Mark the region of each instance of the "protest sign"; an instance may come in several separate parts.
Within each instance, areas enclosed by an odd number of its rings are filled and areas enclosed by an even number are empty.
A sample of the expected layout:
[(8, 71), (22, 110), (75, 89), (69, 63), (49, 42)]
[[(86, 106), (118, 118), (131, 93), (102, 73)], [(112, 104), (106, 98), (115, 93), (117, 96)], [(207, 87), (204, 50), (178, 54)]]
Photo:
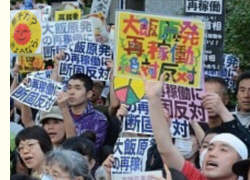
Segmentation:
[(11, 11), (11, 16), (10, 21), (11, 19), (10, 28), (10, 48), (13, 53), (20, 54), (37, 54), (41, 53), (41, 35), (42, 29), (40, 25), (41, 21), (41, 10), (13, 10), (15, 11)]
[(155, 177), (162, 178), (163, 176), (162, 171), (160, 170), (156, 170), (152, 171), (148, 171), (142, 172), (132, 173), (124, 175), (117, 176), (116, 175), (117, 179), (126, 180), (154, 180), (156, 179), (151, 177), (153, 176)]
[(204, 30), (205, 27), (203, 22), (199, 20), (151, 15), (139, 13), (125, 12), (116, 12), (116, 42), (115, 59), (117, 60), (115, 66), (115, 75), (120, 76), (125, 76), (131, 78), (140, 78), (141, 74), (145, 75), (147, 79), (158, 80), (162, 73), (166, 73), (165, 81), (168, 83), (173, 84), (190, 87), (199, 88), (201, 83), (202, 56), (203, 52)]
[(175, 138), (184, 139), (188, 139), (190, 136), (189, 126), (189, 122), (187, 120), (171, 118), (171, 124), (170, 128), (172, 137)]
[(221, 70), (220, 75), (221, 78), (222, 76), (225, 80), (227, 84), (228, 89), (232, 90), (231, 91), (231, 92), (235, 92), (236, 86), (236, 80), (235, 78), (237, 74), (238, 68), (239, 70), (240, 61), (237, 57), (231, 54), (224, 54), (224, 65)]
[(206, 24), (205, 28), (207, 33), (206, 32), (205, 38), (206, 36), (206, 48), (204, 51), (204, 71), (205, 75), (213, 75), (213, 76), (219, 71), (220, 71), (223, 65), (223, 51), (224, 29), (224, 21), (225, 17), (224, 8), (224, 0), (195, 0), (197, 1), (191, 0), (185, 0), (185, 15), (199, 17), (199, 18), (203, 18)]
[(104, 17), (107, 18), (111, 2), (111, 0), (93, 0), (90, 13), (91, 14), (99, 12), (103, 13)]
[(23, 74), (26, 73), (27, 73), (35, 71), (43, 70), (45, 66), (45, 63), (44, 63), (42, 55), (38, 55), (40, 54), (36, 55), (31, 55), (27, 56), (29, 55), (23, 56), (25, 55), (19, 55), (18, 58), (19, 73)]
[(208, 116), (206, 111), (205, 110), (202, 105), (202, 101), (201, 96), (203, 92), (204, 94), (204, 90), (200, 89), (189, 88), (185, 87), (166, 84), (164, 84), (163, 91), (163, 95), (162, 99), (164, 108), (167, 110), (171, 118), (183, 119), (186, 120), (190, 121), (192, 120), (201, 122), (205, 122), (208, 120)]
[(53, 81), (54, 80), (43, 78), (38, 78), (33, 76), (29, 76), (28, 79), (28, 84), (26, 85), (22, 83), (11, 93), (11, 97), (21, 103), (33, 108), (40, 110), (49, 112), (51, 109), (56, 100), (56, 92), (62, 91), (63, 88), (61, 84)]
[(122, 103), (128, 104), (129, 105), (134, 104), (140, 101), (144, 95), (144, 83), (142, 80), (136, 79), (131, 79), (123, 77), (114, 77), (114, 90), (117, 97), (120, 101)]
[[(128, 113), (127, 115), (123, 117), (122, 122), (123, 120), (122, 128), (122, 132), (126, 132), (142, 134), (153, 135), (153, 133), (150, 119), (149, 110), (148, 100), (146, 99), (142, 99), (141, 101), (128, 107)], [(187, 120), (180, 119), (174, 118), (170, 118), (171, 122), (170, 131), (171, 129), (171, 135), (173, 138), (177, 138), (186, 139), (190, 137), (189, 126), (189, 124)]]
[(57, 53), (61, 50), (65, 50), (68, 46), (68, 44), (79, 41), (85, 41), (94, 42), (95, 40), (93, 30), (93, 25), (91, 21), (86, 19), (84, 20), (71, 21), (67, 21), (47, 22), (43, 23), (43, 30), (42, 34), (43, 50), (44, 59), (52, 59), (56, 53)]
[(133, 172), (140, 172), (145, 171), (145, 165), (147, 157), (147, 151), (149, 147), (151, 147), (153, 140), (152, 138), (118, 138), (114, 147), (114, 161), (113, 166), (111, 170), (112, 176), (113, 178), (113, 175), (122, 174), (127, 174)]
[(152, 135), (153, 134), (152, 129), (149, 113), (148, 100), (144, 99), (142, 99), (142, 100), (135, 104), (129, 106), (127, 115), (123, 117), (123, 121), (122, 132), (128, 132), (144, 134), (148, 134)]
[(56, 11), (55, 14), (55, 21), (61, 21), (76, 20), (80, 20), (81, 18), (81, 10), (79, 9), (72, 9), (74, 10), (70, 10)]
[(109, 41), (109, 34), (107, 28), (106, 21), (104, 15), (101, 13), (93, 13), (95, 14), (90, 14), (85, 16), (85, 18), (86, 18), (92, 21), (93, 25), (95, 38), (96, 42), (104, 43), (108, 43)]
[(86, 74), (94, 80), (100, 80), (105, 81), (109, 79), (109, 71), (105, 63), (107, 59), (111, 59), (112, 54), (111, 49), (109, 45), (92, 42), (80, 41), (70, 46), (70, 51), (65, 53), (64, 59), (61, 59), (63, 60), (59, 62), (59, 71), (58, 69), (59, 76), (68, 78), (74, 74), (78, 73), (82, 73)]

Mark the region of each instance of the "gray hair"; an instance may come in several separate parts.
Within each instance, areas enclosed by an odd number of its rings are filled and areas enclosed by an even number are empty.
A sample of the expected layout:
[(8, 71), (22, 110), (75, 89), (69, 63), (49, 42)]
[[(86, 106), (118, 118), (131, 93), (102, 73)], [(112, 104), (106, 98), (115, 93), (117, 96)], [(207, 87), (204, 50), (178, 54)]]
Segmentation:
[(58, 148), (48, 153), (46, 157), (46, 164), (50, 166), (52, 166), (55, 164), (56, 164), (65, 171), (69, 173), (72, 178), (79, 176), (83, 177), (84, 179), (85, 180), (92, 180), (92, 176), (90, 174), (88, 163), (88, 162), (85, 157), (80, 154), (79, 153), (74, 151)]

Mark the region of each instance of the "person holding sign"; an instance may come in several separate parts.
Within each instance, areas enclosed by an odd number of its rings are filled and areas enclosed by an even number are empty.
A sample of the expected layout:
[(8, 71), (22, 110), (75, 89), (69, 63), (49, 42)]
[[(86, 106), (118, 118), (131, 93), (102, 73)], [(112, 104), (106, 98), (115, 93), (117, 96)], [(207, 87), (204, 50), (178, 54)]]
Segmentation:
[(76, 135), (80, 135), (88, 130), (93, 131), (96, 135), (97, 139), (96, 140), (96, 148), (100, 148), (103, 144), (106, 136), (107, 123), (107, 119), (105, 115), (95, 109), (90, 101), (89, 101), (93, 94), (92, 90), (93, 86), (93, 82), (87, 75), (79, 73), (80, 74), (75, 74), (71, 76), (68, 82), (67, 87), (67, 92), (62, 92), (58, 94), (58, 104), (62, 112), (64, 119), (67, 123), (66, 127), (66, 134), (72, 136)]
[[(173, 144), (171, 138), (168, 122), (166, 121), (160, 97), (161, 97), (164, 74), (162, 74), (159, 82), (153, 82), (145, 81), (145, 89), (146, 95), (149, 100), (149, 106), (151, 121), (155, 139), (157, 143), (157, 147), (161, 155), (163, 162), (167, 164), (169, 168), (173, 168), (178, 170), (182, 172), (189, 180), (233, 180), (237, 180), (237, 175), (233, 173), (231, 168), (233, 164), (237, 161), (241, 159), (246, 159), (248, 156), (248, 151), (247, 147), (243, 142), (243, 141), (234, 135), (229, 133), (223, 133), (216, 136), (210, 141), (208, 149), (204, 159), (202, 167), (201, 172), (194, 167), (190, 162), (186, 161), (180, 153)], [(204, 102), (205, 108), (211, 107), (211, 112), (214, 111), (214, 113), (219, 115), (224, 122), (232, 121), (234, 118), (232, 114), (227, 110), (221, 101), (216, 101), (216, 103), (213, 103), (214, 98), (216, 95), (212, 93), (206, 93), (203, 98), (205, 99)]]

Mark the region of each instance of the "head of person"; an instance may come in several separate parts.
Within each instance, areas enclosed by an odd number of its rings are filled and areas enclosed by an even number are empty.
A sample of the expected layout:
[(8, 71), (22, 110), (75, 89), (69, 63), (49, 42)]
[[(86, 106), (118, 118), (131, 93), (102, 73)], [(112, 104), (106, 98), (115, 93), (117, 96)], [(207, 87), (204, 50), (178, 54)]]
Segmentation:
[(207, 151), (207, 149), (209, 145), (209, 143), (213, 137), (220, 133), (222, 133), (222, 131), (220, 127), (214, 127), (216, 128), (211, 128), (206, 131), (205, 134), (204, 138), (202, 140), (201, 145), (199, 151), (199, 167), (201, 167), (204, 160), (204, 157)]
[(233, 179), (237, 180), (237, 175), (233, 173), (232, 168), (233, 164), (238, 161), (241, 160), (247, 159), (248, 155), (248, 151), (247, 147), (242, 140), (241, 140), (237, 137), (229, 133), (222, 133), (213, 137), (210, 142), (206, 153), (204, 159), (202, 166), (202, 171), (205, 177), (209, 180), (214, 179), (212, 180), (229, 179)]
[(243, 178), (246, 180), (250, 180), (250, 159), (245, 159), (247, 160), (242, 160), (235, 163), (232, 168), (233, 172), (239, 176), (245, 177)]
[(243, 72), (238, 78), (236, 84), (236, 91), (237, 99), (240, 113), (241, 112), (250, 112), (250, 71), (246, 71), (248, 72)]
[(51, 150), (52, 150), (52, 143), (49, 136), (45, 130), (41, 127), (37, 126), (32, 126), (34, 127), (29, 127), (22, 130), (18, 133), (15, 139), (15, 143), (20, 156), (25, 165), (30, 169), (35, 170), (39, 170), (43, 164), (45, 156), (45, 154)]
[(95, 151), (96, 153), (95, 145), (92, 141), (82, 136), (78, 136), (76, 137), (72, 137), (68, 139), (62, 144), (62, 148), (78, 152), (79, 153), (84, 156), (88, 160), (89, 168), (90, 169), (91, 169), (95, 166), (96, 160), (96, 156)]
[(90, 100), (94, 103), (96, 103), (98, 99), (99, 100), (101, 98), (101, 94), (104, 87), (104, 86), (103, 82), (99, 81), (98, 82), (94, 82), (92, 92), (93, 90), (93, 94)]
[(50, 112), (46, 112), (42, 111), (40, 114), (40, 122), (43, 126), (43, 127), (48, 134), (51, 140), (52, 144), (56, 146), (61, 144), (65, 139), (66, 134), (64, 125), (63, 118), (62, 114), (58, 106), (53, 106)]
[(82, 73), (78, 73), (80, 74), (76, 74), (72, 75), (68, 81), (67, 94), (68, 92), (69, 97), (68, 102), (71, 107), (80, 106), (86, 104), (88, 100), (92, 97), (93, 91), (92, 92), (93, 86), (93, 82), (90, 77)]
[(89, 171), (88, 163), (85, 157), (84, 157), (80, 154), (79, 153), (74, 151), (57, 148), (57, 149), (54, 150), (48, 153), (46, 157), (46, 173), (50, 176), (51, 176), (53, 180), (63, 180), (61, 179), (68, 180), (91, 180), (90, 169)]

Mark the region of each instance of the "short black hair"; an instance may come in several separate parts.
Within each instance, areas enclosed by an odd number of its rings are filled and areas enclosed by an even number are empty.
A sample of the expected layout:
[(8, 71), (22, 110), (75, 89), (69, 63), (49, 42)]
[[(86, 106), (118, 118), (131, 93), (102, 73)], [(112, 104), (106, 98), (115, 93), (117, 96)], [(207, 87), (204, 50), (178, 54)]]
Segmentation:
[(33, 139), (38, 140), (39, 143), (42, 151), (45, 153), (50, 152), (48, 151), (52, 150), (53, 146), (50, 138), (46, 131), (41, 127), (39, 126), (34, 126), (23, 129), (19, 132), (16, 137), (15, 140), (16, 147), (18, 147), (21, 141), (24, 141), (29, 139)]
[(93, 82), (91, 78), (87, 75), (83, 73), (76, 73), (78, 74), (73, 74), (69, 79), (68, 81), (73, 80), (79, 80), (83, 82), (84, 87), (85, 87), (87, 92), (91, 90), (92, 90), (93, 86)]
[(247, 72), (243, 72), (242, 75), (241, 73), (237, 79), (236, 84), (236, 95), (238, 93), (239, 85), (241, 81), (246, 79), (250, 79), (250, 71), (245, 71)]
[(228, 91), (228, 87), (226, 82), (223, 78), (215, 76), (205, 76), (205, 82), (208, 83), (216, 83), (220, 84), (223, 89), (224, 94), (226, 94)]
[(62, 143), (62, 148), (65, 149), (72, 150), (77, 152), (84, 156), (88, 156), (89, 160), (94, 159), (96, 159), (96, 151), (94, 143), (90, 140), (82, 136), (76, 136), (65, 140), (63, 144)]

